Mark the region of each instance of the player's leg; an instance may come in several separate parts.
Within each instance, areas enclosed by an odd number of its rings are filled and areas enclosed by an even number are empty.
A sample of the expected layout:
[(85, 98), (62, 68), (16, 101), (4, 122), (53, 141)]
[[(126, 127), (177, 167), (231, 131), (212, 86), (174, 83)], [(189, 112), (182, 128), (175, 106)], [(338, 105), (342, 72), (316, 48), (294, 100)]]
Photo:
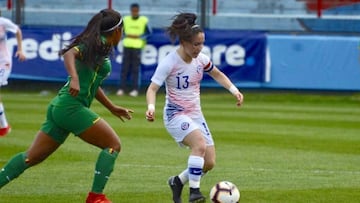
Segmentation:
[(43, 161), (57, 149), (61, 145), (44, 132), (40, 131), (37, 135), (35, 139), (32, 144), (26, 152), (19, 153), (12, 157), (5, 165), (0, 172), (0, 188), (19, 176), (21, 174), (28, 168), (37, 164)]
[[(216, 158), (215, 147), (212, 145), (210, 145), (206, 147), (206, 150), (204, 160), (204, 164), (202, 177), (215, 166), (215, 162)], [(189, 180), (189, 176), (188, 169), (186, 169), (180, 173), (177, 178), (175, 177), (171, 177), (174, 178), (172, 181), (177, 181), (176, 179), (178, 178), (183, 185), (187, 183)]]
[(130, 92), (130, 96), (138, 96), (139, 82), (139, 71), (141, 64), (141, 49), (134, 49), (133, 48), (132, 53), (133, 51), (132, 56), (131, 62), (132, 60), (131, 73), (132, 87), (132, 91)]
[(204, 166), (204, 155), (206, 152), (206, 143), (199, 129), (195, 129), (187, 135), (183, 140), (182, 144), (190, 147), (191, 153), (188, 159), (188, 167), (177, 176), (172, 176), (168, 181), (168, 183), (171, 188), (173, 195), (173, 199), (174, 203), (182, 203), (181, 196), (183, 187), (185, 183), (189, 182), (190, 190), (190, 202), (196, 201), (200, 201), (200, 202), (205, 200), (204, 196), (200, 192), (200, 181), (202, 173), (202, 169)]
[(200, 182), (203, 170), (204, 164), (204, 159), (206, 151), (206, 141), (200, 129), (195, 129), (185, 137), (182, 143), (190, 147), (191, 151), (190, 155), (188, 159), (188, 167), (189, 181), (190, 193), (189, 202), (201, 202), (205, 201), (205, 197), (201, 194), (200, 189)]
[[(207, 125), (205, 118), (202, 116), (201, 118), (193, 120), (197, 123), (197, 124), (203, 135), (206, 141), (206, 149), (204, 159), (204, 163), (203, 172), (202, 176), (203, 176), (215, 166), (216, 155), (215, 150), (214, 141), (212, 137), (211, 133)], [(188, 172), (189, 171), (185, 170), (183, 172), (179, 174), (179, 178), (180, 178), (183, 184), (185, 184), (188, 180)]]
[(211, 145), (206, 147), (206, 151), (205, 155), (204, 160), (203, 175), (212, 169), (215, 165), (216, 155), (215, 150), (215, 146), (213, 145)]
[[(215, 147), (212, 145), (206, 147), (206, 151), (204, 159), (204, 163), (203, 172), (202, 176), (203, 176), (215, 166), (216, 155), (215, 151)], [(183, 184), (187, 183), (189, 179), (188, 180), (189, 174), (187, 169), (186, 169), (183, 171), (178, 175), (181, 182)]]
[[(0, 136), (4, 136), (10, 132), (10, 125), (8, 123), (5, 113), (5, 108), (0, 95)], [(1, 84), (0, 87), (1, 89)]]
[(39, 131), (34, 141), (27, 151), (26, 152), (27, 155), (26, 162), (29, 166), (33, 166), (42, 162), (43, 161), (55, 151), (56, 151), (61, 144), (53, 139), (52, 137), (42, 131)]
[[(201, 132), (200, 127), (194, 120), (189, 117), (185, 115), (180, 115), (175, 117), (170, 120), (164, 120), (166, 129), (176, 142), (183, 146), (186, 145), (191, 149), (191, 153), (188, 159), (188, 167), (182, 172), (177, 176), (170, 177), (168, 183), (172, 191), (173, 199), (175, 203), (181, 203), (181, 196), (183, 185), (191, 179), (190, 187), (196, 188), (200, 184), (201, 172), (203, 167), (204, 161), (203, 157), (205, 156), (206, 150), (206, 142)], [(197, 167), (200, 170), (192, 170)], [(198, 174), (194, 174), (195, 171)], [(196, 189), (199, 190), (199, 188)]]
[(98, 115), (86, 107), (80, 106), (75, 108), (71, 106), (54, 106), (52, 112), (55, 123), (62, 128), (68, 130), (86, 142), (96, 146), (102, 149), (97, 160), (95, 168), (95, 175), (92, 188), (92, 192), (90, 192), (87, 202), (108, 201), (103, 194), (101, 194), (113, 169), (115, 161), (120, 150), (120, 140), (115, 132), (104, 120), (100, 119)]
[(114, 130), (110, 126), (108, 123), (101, 119), (92, 126), (79, 135), (81, 139), (88, 143), (96, 146), (102, 149), (98, 157), (95, 168), (95, 173), (92, 188), (87, 199), (87, 203), (95, 202), (101, 200), (104, 202), (110, 202), (103, 194), (104, 188), (113, 170), (117, 156), (120, 151), (121, 147), (119, 138)]
[(204, 174), (211, 170), (215, 165), (216, 157), (214, 142), (212, 135), (206, 121), (204, 117), (200, 118), (202, 119), (197, 120), (199, 126), (201, 126), (201, 129), (207, 145), (204, 159), (205, 159), (204, 167), (203, 170)]
[(131, 61), (131, 49), (127, 48), (124, 47), (123, 52), (122, 63), (120, 75), (120, 88), (117, 92), (118, 97), (119, 96), (122, 96), (124, 93), (127, 81), (128, 74), (130, 70), (130, 66), (132, 62)]
[[(8, 133), (10, 132), (10, 126), (8, 123), (5, 113), (5, 109), (1, 96), (0, 98), (0, 136), (4, 136)], [(11, 68), (10, 64), (1, 64), (0, 67), (0, 88), (8, 84), (8, 78), (11, 72)]]

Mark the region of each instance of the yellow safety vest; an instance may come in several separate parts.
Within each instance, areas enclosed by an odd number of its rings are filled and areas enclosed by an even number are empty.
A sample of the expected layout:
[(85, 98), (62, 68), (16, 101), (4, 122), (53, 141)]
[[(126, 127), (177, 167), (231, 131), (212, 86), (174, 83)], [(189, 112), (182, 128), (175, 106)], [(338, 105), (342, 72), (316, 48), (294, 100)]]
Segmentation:
[(142, 37), (141, 36), (145, 33), (147, 22), (148, 24), (148, 18), (144, 16), (140, 16), (136, 19), (134, 19), (130, 16), (125, 16), (124, 19), (124, 29), (125, 37), (123, 40), (123, 46), (127, 48), (135, 48), (140, 49), (144, 47), (146, 43), (146, 40), (141, 38), (131, 38), (125, 36), (127, 35), (134, 35)]

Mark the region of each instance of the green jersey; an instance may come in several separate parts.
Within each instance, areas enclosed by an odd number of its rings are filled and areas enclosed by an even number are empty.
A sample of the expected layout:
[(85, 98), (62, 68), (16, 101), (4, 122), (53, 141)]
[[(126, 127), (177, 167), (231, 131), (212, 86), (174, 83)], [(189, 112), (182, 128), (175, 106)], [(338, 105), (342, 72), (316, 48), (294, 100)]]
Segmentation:
[[(96, 94), (99, 87), (102, 83), (105, 78), (110, 74), (111, 70), (111, 63), (109, 57), (105, 57), (102, 63), (94, 68), (88, 66), (80, 59), (75, 60), (75, 65), (76, 69), (79, 79), (80, 90), (79, 94), (75, 97), (69, 94), (69, 89), (71, 78), (69, 76), (67, 82), (59, 91), (58, 95), (52, 100), (51, 104), (55, 106), (74, 105), (78, 105), (80, 104), (89, 108)], [(83, 46), (73, 47), (79, 51), (80, 58), (81, 58), (81, 53), (83, 49)]]

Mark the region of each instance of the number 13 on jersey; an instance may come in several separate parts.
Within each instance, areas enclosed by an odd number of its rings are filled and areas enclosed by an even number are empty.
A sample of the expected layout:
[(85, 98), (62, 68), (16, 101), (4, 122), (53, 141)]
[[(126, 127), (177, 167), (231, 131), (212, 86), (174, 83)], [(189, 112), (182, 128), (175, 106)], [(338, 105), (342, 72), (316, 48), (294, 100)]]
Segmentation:
[(189, 86), (189, 76), (185, 75), (186, 76), (176, 76), (177, 80), (177, 89), (187, 89)]

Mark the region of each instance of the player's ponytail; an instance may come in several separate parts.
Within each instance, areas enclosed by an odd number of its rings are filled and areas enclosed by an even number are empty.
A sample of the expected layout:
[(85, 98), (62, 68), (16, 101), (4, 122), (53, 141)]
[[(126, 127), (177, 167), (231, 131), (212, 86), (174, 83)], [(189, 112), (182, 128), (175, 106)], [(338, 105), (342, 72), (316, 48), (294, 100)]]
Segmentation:
[(82, 52), (83, 60), (86, 64), (93, 67), (97, 65), (99, 52), (102, 48), (103, 44), (101, 40), (101, 33), (100, 31), (102, 18), (103, 18), (101, 13), (97, 13), (89, 22), (87, 26), (83, 32), (82, 38), (80, 43), (84, 44), (85, 47)]
[(190, 42), (192, 41), (192, 37), (196, 34), (204, 31), (196, 23), (197, 16), (195, 14), (191, 13), (181, 13), (173, 17), (173, 21), (171, 25), (166, 29), (170, 39), (173, 43), (178, 39), (181, 41), (185, 41)]
[(105, 9), (94, 15), (88, 23), (84, 31), (74, 38), (73, 42), (68, 46), (60, 51), (61, 56), (62, 55), (69, 50), (74, 47), (81, 44), (84, 48), (82, 52), (82, 61), (89, 66), (94, 68), (102, 61), (104, 57), (109, 55), (112, 50), (112, 46), (110, 44), (103, 42), (102, 36), (111, 35), (115, 29), (122, 25), (122, 20), (121, 15), (117, 12), (111, 9)]

